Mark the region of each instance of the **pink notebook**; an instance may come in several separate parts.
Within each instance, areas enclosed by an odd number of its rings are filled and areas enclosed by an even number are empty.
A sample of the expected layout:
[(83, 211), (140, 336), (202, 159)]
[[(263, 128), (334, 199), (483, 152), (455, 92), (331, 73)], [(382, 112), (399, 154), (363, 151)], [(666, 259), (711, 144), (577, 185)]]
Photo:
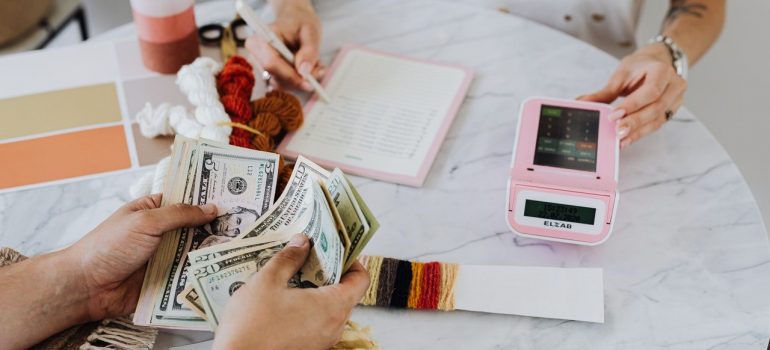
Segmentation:
[(278, 148), (278, 152), (292, 159), (300, 154), (327, 168), (338, 167), (348, 173), (385, 181), (419, 187), (423, 184), (432, 163), (467, 92), (473, 76), (470, 70), (463, 67), (407, 58), (352, 45), (341, 50), (322, 83), (332, 99), (330, 103), (321, 102), (316, 95), (305, 107), (305, 121), (300, 129), (286, 137)]

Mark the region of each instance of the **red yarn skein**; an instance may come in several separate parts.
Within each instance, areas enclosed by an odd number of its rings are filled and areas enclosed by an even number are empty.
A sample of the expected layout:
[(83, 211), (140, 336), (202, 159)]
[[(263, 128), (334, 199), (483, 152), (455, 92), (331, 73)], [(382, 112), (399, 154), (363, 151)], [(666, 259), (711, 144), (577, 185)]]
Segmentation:
[[(217, 78), (217, 87), (219, 91), (221, 101), (232, 122), (240, 124), (247, 124), (252, 114), (252, 109), (250, 101), (250, 97), (255, 83), (252, 66), (242, 57), (234, 54), (226, 63)], [(230, 144), (254, 149), (256, 148), (251, 141), (251, 135), (248, 131), (237, 128), (233, 128), (230, 138)]]

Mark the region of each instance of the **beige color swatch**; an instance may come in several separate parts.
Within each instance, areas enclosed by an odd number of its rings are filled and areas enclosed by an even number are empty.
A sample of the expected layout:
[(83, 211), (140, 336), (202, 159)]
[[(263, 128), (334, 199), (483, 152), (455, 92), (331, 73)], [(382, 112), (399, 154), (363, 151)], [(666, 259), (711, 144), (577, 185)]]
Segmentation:
[(120, 107), (114, 82), (53, 91), (5, 99), (0, 100), (0, 140), (66, 129), (120, 121), (121, 117)]
[(137, 123), (133, 123), (131, 127), (133, 133), (139, 165), (140, 166), (144, 166), (156, 164), (163, 158), (171, 154), (171, 145), (173, 144), (174, 136), (163, 136), (150, 139), (146, 138), (141, 134), (139, 125)]

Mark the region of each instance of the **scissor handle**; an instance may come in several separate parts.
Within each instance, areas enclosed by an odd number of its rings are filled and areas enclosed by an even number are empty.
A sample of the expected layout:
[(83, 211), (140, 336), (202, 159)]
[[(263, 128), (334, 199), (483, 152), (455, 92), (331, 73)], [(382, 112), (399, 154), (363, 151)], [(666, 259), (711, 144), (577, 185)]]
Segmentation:
[(200, 39), (203, 44), (214, 44), (218, 45), (222, 39), (224, 32), (224, 28), (222, 25), (213, 23), (215, 24), (207, 24), (199, 27), (198, 31), (198, 35)]
[(243, 47), (248, 36), (247, 32), (244, 30), (238, 30), (242, 28), (244, 29), (248, 29), (248, 25), (246, 23), (242, 18), (239, 17), (230, 22), (230, 29), (236, 42), (239, 47)]

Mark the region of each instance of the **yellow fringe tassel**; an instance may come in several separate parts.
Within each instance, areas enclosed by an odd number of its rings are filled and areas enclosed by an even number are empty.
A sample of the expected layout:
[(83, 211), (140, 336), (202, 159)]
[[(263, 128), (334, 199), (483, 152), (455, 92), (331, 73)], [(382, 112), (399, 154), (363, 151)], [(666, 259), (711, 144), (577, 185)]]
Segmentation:
[(420, 295), (421, 295), (423, 268), (424, 264), (417, 262), (411, 262), (412, 276), (407, 304), (408, 308), (416, 309), (418, 305)]
[(443, 311), (450, 311), (455, 309), (455, 302), (454, 289), (458, 271), (459, 269), (459, 265), (455, 263), (442, 263), (441, 280), (442, 285), (441, 287), (441, 291), (437, 308)]
[(217, 125), (224, 126), (229, 126), (245, 130), (257, 135), (263, 136), (264, 137), (268, 137), (260, 131), (243, 124), (239, 123), (231, 122), (223, 122), (225, 121), (217, 123)]
[(355, 322), (348, 320), (345, 329), (339, 342), (330, 349), (333, 350), (379, 350), (380, 348), (376, 342), (370, 337), (370, 328), (366, 327), (362, 329)]
[(362, 299), (361, 304), (369, 306), (376, 305), (377, 298), (377, 294), (378, 286), (377, 281), (379, 281), (380, 275), (381, 266), (383, 261), (383, 257), (379, 256), (370, 256), (365, 258), (364, 263), (367, 270), (370, 276), (370, 281), (373, 281), (369, 286), (367, 291)]

